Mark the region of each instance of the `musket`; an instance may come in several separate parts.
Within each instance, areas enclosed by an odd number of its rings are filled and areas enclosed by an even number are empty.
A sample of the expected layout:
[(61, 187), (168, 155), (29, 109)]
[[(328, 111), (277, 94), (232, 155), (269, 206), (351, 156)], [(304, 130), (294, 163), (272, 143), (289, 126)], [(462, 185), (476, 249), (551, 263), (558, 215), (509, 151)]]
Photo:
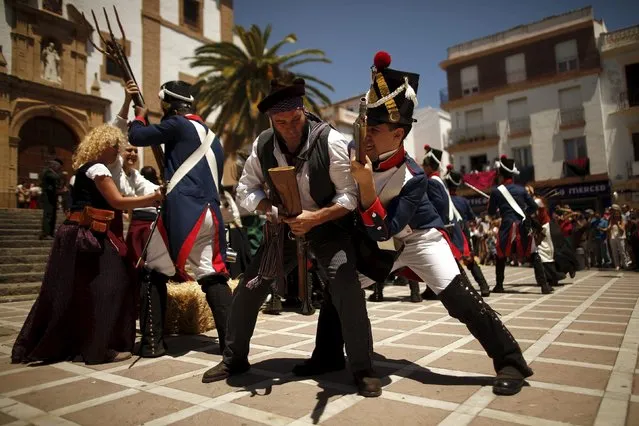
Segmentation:
[(365, 96), (360, 99), (359, 109), (359, 113), (357, 118), (353, 125), (354, 132), (353, 135), (355, 147), (356, 160), (362, 164), (366, 164), (366, 132), (367, 120), (366, 116), (367, 108), (367, 101)]
[[(302, 205), (294, 166), (285, 166), (267, 169), (274, 187), (273, 189), (280, 201), (288, 217), (294, 217), (302, 213)], [(304, 235), (300, 236), (295, 236), (298, 268), (298, 297), (302, 303), (301, 312), (304, 315), (312, 315), (315, 310), (312, 304), (310, 287), (311, 288), (308, 271), (308, 243)]]
[(474, 186), (465, 181), (464, 180), (464, 184), (469, 187), (469, 188), (485, 198), (490, 199), (490, 196), (484, 192), (480, 190)]
[[(123, 45), (118, 42), (113, 32), (106, 9), (103, 6), (103, 11), (109, 34), (108, 39), (103, 36), (99, 26), (97, 18), (93, 10), (91, 12), (97, 33), (105, 47), (104, 50), (93, 42), (91, 35), (89, 39), (94, 48), (116, 63), (121, 70), (125, 81), (134, 81), (139, 90), (139, 86), (136, 80), (129, 62)], [(151, 148), (163, 181), (164, 181), (164, 173), (165, 167), (164, 154), (160, 145), (153, 145)], [(126, 35), (117, 10), (114, 4), (113, 8), (117, 23), (120, 30), (122, 43), (126, 45)], [(132, 99), (136, 107), (144, 107), (145, 103), (141, 91), (134, 95)], [(83, 12), (83, 17), (89, 28), (92, 31)], [(145, 118), (148, 123), (148, 117)]]

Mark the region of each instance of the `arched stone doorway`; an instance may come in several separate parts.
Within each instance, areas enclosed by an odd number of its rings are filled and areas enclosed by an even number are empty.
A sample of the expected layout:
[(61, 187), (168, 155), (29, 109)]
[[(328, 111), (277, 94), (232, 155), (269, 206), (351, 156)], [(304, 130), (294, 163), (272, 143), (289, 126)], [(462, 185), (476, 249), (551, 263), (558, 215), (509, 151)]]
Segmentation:
[(73, 171), (72, 166), (72, 155), (79, 141), (77, 135), (63, 122), (51, 117), (40, 116), (29, 119), (21, 128), (19, 134), (20, 141), (18, 145), (18, 183), (33, 182), (38, 180), (39, 175), (46, 166), (47, 161), (58, 158), (64, 162), (62, 169), (71, 175)]

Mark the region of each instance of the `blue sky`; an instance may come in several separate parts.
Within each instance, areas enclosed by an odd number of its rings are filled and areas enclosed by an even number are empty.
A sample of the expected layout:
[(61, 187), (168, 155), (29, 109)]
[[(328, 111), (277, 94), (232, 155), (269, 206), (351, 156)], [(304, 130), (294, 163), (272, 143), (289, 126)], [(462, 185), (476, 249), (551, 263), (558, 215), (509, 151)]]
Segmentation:
[(321, 48), (333, 62), (328, 64), (301, 65), (299, 69), (317, 76), (335, 87), (335, 91), (326, 93), (334, 101), (354, 96), (367, 90), (370, 77), (369, 69), (376, 50), (386, 50), (392, 55), (392, 68), (420, 73), (418, 96), (421, 106), (439, 106), (439, 89), (446, 87), (446, 78), (438, 63), (446, 58), (446, 48), (455, 44), (501, 31), (552, 15), (591, 5), (596, 19), (603, 19), (609, 31), (633, 25), (639, 24), (639, 1), (623, 0), (593, 1), (589, 3), (577, 0), (536, 0), (532, 1), (504, 0), (460, 0), (444, 2), (435, 2), (428, 0), (339, 0), (234, 0), (235, 23), (247, 27), (254, 23), (263, 27), (270, 23), (273, 27), (271, 43), (279, 40), (289, 33), (296, 33), (298, 40), (293, 47), (281, 50), (285, 52), (298, 48)]

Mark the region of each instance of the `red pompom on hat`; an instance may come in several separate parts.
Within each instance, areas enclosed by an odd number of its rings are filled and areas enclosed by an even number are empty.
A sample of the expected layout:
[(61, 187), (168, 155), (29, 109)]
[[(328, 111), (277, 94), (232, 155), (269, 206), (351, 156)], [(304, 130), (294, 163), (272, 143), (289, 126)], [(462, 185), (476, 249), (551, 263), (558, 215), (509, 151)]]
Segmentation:
[(389, 67), (391, 63), (391, 55), (384, 51), (380, 51), (375, 54), (374, 59), (374, 65), (377, 70), (378, 71), (382, 71), (381, 70)]
[(452, 164), (448, 164), (446, 168), (447, 168), (447, 170), (451, 171), (453, 170), (453, 166)]
[(425, 151), (429, 151), (431, 148), (429, 144), (425, 144), (423, 147)]
[(502, 154), (500, 158), (502, 160), (509, 158), (506, 156), (508, 155)]

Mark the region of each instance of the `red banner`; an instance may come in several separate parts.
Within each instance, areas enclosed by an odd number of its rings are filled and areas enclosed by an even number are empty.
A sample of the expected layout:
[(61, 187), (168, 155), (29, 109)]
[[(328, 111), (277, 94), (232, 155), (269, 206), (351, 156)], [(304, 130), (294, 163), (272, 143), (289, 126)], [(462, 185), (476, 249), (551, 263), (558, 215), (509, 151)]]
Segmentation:
[(480, 172), (467, 174), (463, 175), (464, 181), (474, 186), (479, 189), (487, 189), (491, 187), (494, 183), (496, 175), (497, 174), (495, 170), (490, 170), (492, 171)]

